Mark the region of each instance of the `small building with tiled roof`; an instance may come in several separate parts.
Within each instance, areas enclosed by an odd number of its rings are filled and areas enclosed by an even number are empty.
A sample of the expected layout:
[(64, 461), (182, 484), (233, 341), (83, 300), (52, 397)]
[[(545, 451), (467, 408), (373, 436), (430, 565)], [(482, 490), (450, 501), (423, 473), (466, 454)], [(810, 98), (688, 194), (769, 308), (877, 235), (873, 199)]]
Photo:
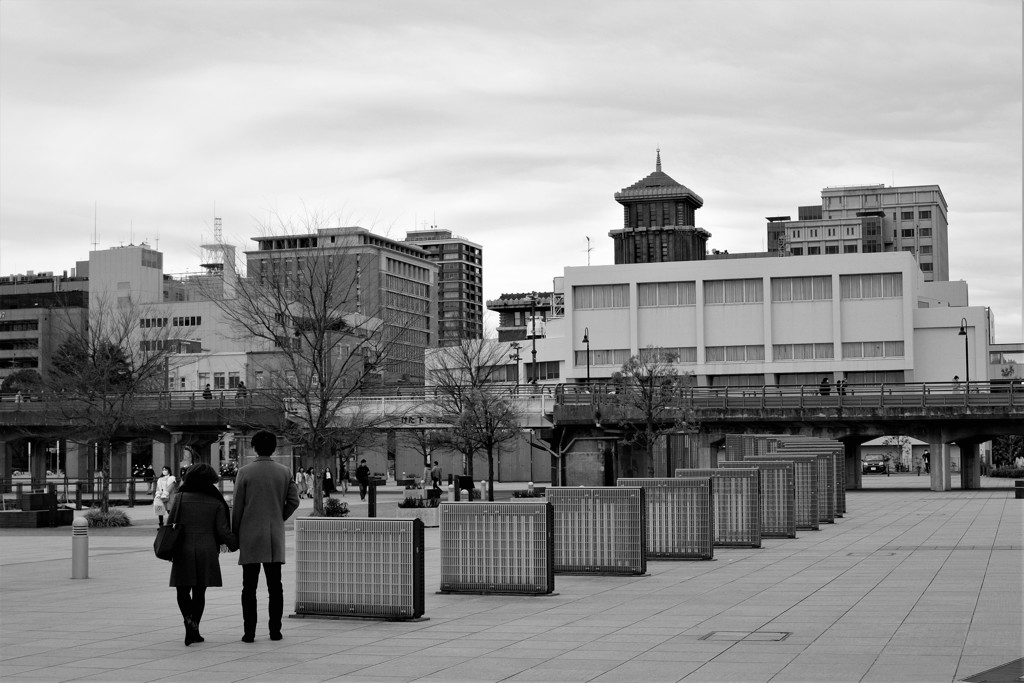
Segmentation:
[(608, 232), (614, 241), (614, 259), (617, 264), (704, 260), (709, 232), (695, 226), (695, 211), (704, 204), (701, 197), (662, 171), (659, 148), (657, 153), (655, 171), (639, 181), (615, 193), (614, 197), (624, 208), (623, 228)]

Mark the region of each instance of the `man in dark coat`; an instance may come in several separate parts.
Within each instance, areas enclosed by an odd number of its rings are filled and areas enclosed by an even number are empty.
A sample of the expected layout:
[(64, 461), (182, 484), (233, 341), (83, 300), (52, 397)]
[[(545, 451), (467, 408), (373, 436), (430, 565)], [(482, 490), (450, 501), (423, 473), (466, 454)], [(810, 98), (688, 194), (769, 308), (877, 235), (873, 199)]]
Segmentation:
[(285, 560), (285, 532), (284, 523), (299, 506), (298, 490), (287, 468), (271, 459), (278, 443), (275, 435), (261, 430), (252, 437), (251, 444), (258, 457), (252, 462), (238, 470), (235, 482), (232, 515), (232, 529), (238, 538), (239, 548), (239, 563), (243, 569), (243, 582), (241, 600), (243, 616), (243, 642), (254, 643), (257, 618), (257, 591), (261, 564), (267, 581), (269, 596), (269, 628), (271, 640), (280, 640), (284, 601), (281, 570)]
[(359, 486), (360, 496), (360, 500), (365, 500), (370, 480), (370, 471), (365, 459), (362, 459), (359, 466), (357, 468), (355, 474)]

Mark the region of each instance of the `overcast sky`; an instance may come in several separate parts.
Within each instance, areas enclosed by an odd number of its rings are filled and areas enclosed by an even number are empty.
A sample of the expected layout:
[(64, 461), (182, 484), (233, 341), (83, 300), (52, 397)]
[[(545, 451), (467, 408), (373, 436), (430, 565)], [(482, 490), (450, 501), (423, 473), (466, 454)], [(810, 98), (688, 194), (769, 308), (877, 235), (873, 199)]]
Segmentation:
[(661, 146), (664, 171), (705, 199), (696, 223), (712, 233), (709, 248), (741, 252), (765, 250), (766, 216), (796, 215), (797, 206), (818, 203), (825, 186), (867, 184), (939, 184), (949, 205), (950, 279), (969, 281), (971, 304), (992, 307), (998, 342), (1022, 341), (1022, 13), (1020, 0), (695, 1), (333, 2), (0, 0), (0, 274), (69, 269), (93, 247), (95, 211), (99, 248), (147, 241), (165, 253), (165, 272), (197, 270), (200, 243), (211, 239), (214, 214), (223, 218), (224, 238), (247, 250), (269, 215), (298, 220), (308, 211), (324, 212), (395, 238), (435, 224), (484, 246), (484, 297), (549, 288), (564, 266), (588, 263), (603, 264), (614, 262), (608, 231), (621, 227), (622, 213), (612, 194), (654, 171), (655, 148)]

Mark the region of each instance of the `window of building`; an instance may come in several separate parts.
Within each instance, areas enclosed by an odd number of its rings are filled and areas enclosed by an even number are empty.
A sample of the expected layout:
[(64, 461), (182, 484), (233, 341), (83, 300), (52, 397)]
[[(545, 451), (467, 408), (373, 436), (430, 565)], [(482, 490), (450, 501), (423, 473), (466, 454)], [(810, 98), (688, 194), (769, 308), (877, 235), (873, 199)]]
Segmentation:
[(843, 357), (848, 359), (863, 358), (899, 358), (904, 356), (904, 341), (870, 341), (868, 342), (843, 342), (842, 347)]
[(697, 356), (696, 347), (648, 347), (640, 349), (639, 355), (641, 360), (645, 362), (651, 361), (656, 353), (660, 351), (663, 352), (676, 363), (685, 364), (692, 364), (697, 362)]
[(901, 229), (901, 237), (908, 238), (912, 238), (915, 234), (915, 230), (912, 228), (908, 229)]
[(931, 220), (931, 210), (919, 210), (918, 217), (923, 220)]
[(919, 251), (922, 254), (931, 254), (932, 252), (932, 245), (924, 245), (920, 246)]
[(893, 298), (902, 296), (902, 273), (885, 273), (883, 274), (840, 275), (841, 299)]
[(791, 255), (803, 255), (803, 248), (801, 247), (792, 247), (790, 251)]
[(197, 374), (198, 381), (199, 383), (198, 388), (201, 389), (205, 388), (210, 381), (209, 373), (201, 372)]
[(779, 344), (773, 345), (773, 357), (774, 361), (789, 360), (829, 359), (833, 358), (833, 345), (830, 343), (803, 343), (801, 344)]
[(228, 388), (234, 389), (238, 387), (240, 382), (240, 376), (239, 372), (228, 372)]
[(832, 276), (805, 276), (807, 277), (783, 278), (771, 278), (772, 302), (794, 301), (832, 300)]
[(816, 246), (809, 246), (807, 250), (808, 255), (817, 255), (821, 254), (820, 247)]
[(858, 245), (854, 244), (847, 244), (849, 245), (844, 245), (843, 249), (843, 253), (858, 253)]
[(931, 263), (921, 263), (920, 268), (922, 272), (932, 272), (933, 270), (933, 264)]
[(901, 220), (914, 220), (914, 213), (911, 209), (910, 211), (901, 211)]
[(932, 228), (919, 228), (919, 237), (932, 237)]
[(225, 379), (225, 373), (221, 372), (215, 372), (214, 377), (213, 388), (222, 390), (226, 388)]
[(711, 280), (704, 282), (704, 300), (706, 305), (713, 304), (756, 303), (763, 301), (763, 279), (749, 279)]
[(825, 248), (825, 254), (839, 254), (839, 249), (838, 245), (827, 245)]
[(560, 363), (557, 361), (545, 361), (536, 364), (536, 377), (533, 363), (525, 363), (524, 365), (527, 377), (527, 381), (553, 379), (558, 379), (560, 376)]
[(695, 281), (685, 282), (638, 283), (638, 298), (640, 307), (696, 306), (696, 292)]
[[(620, 366), (627, 362), (630, 356), (629, 349), (613, 349), (607, 350), (591, 349), (590, 354), (591, 358), (590, 363), (591, 366)], [(575, 351), (574, 358), (574, 362), (577, 367), (584, 367), (587, 363), (586, 350)]]
[(629, 285), (625, 284), (612, 284), (607, 285), (577, 286), (573, 287), (573, 303), (575, 309), (589, 309), (622, 308), (628, 306)]

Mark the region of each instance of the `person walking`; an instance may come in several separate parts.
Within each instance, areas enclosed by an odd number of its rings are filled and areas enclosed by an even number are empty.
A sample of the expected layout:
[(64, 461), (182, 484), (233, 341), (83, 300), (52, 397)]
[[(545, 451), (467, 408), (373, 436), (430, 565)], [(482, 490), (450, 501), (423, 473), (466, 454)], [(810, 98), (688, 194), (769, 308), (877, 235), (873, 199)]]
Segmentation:
[(304, 471), (304, 481), (307, 494), (309, 498), (313, 498), (315, 490), (314, 471), (311, 466)]
[(441, 490), (442, 469), (438, 461), (435, 460), (433, 467), (431, 470), (431, 476), (432, 488), (435, 490)]
[(370, 472), (366, 459), (362, 459), (356, 470), (356, 478), (359, 486), (360, 500), (365, 500), (369, 484)]
[(296, 473), (294, 478), (297, 490), (297, 494), (300, 499), (304, 497), (312, 497), (307, 486), (307, 477), (306, 473), (303, 469), (299, 468)]
[(322, 489), (325, 496), (329, 498), (337, 489), (335, 485), (333, 476), (329, 467), (325, 468), (322, 480)]
[(344, 497), (348, 490), (349, 482), (349, 476), (350, 476), (347, 464), (343, 459), (340, 469), (339, 476), (340, 489), (342, 493), (342, 497)]
[(269, 612), (268, 625), (271, 640), (281, 640), (284, 599), (281, 572), (285, 559), (285, 522), (299, 506), (298, 491), (287, 467), (273, 461), (271, 457), (277, 446), (277, 437), (268, 431), (259, 431), (251, 438), (251, 445), (257, 455), (256, 459), (239, 469), (236, 479), (232, 513), (232, 530), (238, 538), (239, 562), (243, 571), (241, 602), (243, 617), (243, 642), (254, 643), (257, 620), (257, 591), (261, 566), (266, 580), (269, 596)]
[(158, 526), (163, 526), (164, 522), (164, 517), (169, 514), (171, 506), (171, 496), (175, 493), (176, 487), (176, 480), (169, 467), (164, 466), (161, 472), (161, 476), (156, 480), (153, 502), (154, 512), (158, 519)]
[(186, 646), (205, 640), (198, 631), (205, 607), (205, 596), (207, 587), (222, 587), (222, 577), (218, 553), (238, 550), (237, 538), (231, 530), (229, 508), (223, 496), (216, 486), (219, 476), (210, 465), (201, 462), (189, 469), (174, 500), (174, 522), (182, 526), (181, 536), (172, 563), (169, 586), (176, 588), (178, 607), (184, 621)]
[(828, 396), (831, 390), (830, 383), (828, 377), (824, 377), (820, 384), (820, 394), (823, 396)]
[(210, 384), (206, 384), (204, 389), (202, 395), (205, 400), (211, 400), (213, 397), (213, 393)]

